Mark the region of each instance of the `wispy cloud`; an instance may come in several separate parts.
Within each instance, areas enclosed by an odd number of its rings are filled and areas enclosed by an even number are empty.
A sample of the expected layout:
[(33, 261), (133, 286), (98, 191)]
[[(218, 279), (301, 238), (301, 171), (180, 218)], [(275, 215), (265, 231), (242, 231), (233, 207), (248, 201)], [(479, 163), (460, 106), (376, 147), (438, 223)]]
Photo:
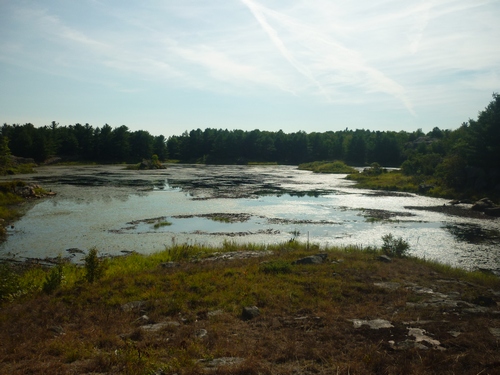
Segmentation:
[(469, 95), (480, 90), (498, 91), (498, 78), (500, 74), (500, 49), (498, 45), (500, 6), (497, 0), (409, 0), (404, 2), (392, 0), (374, 0), (334, 2), (330, 0), (243, 0), (231, 3), (224, 0), (172, 2), (153, 0), (147, 2), (85, 1), (76, 6), (70, 2), (60, 2), (57, 7), (50, 2), (26, 1), (5, 3), (0, 14), (0, 63), (81, 82), (91, 82), (117, 92), (140, 93), (158, 90), (169, 92), (179, 89), (199, 94), (232, 97), (260, 97), (296, 100), (323, 108), (336, 108), (363, 103), (364, 107), (393, 109), (413, 119), (422, 116), (426, 109), (447, 102), (455, 102), (458, 95)]
[[(264, 7), (250, 0), (241, 0), (248, 7), (266, 33), (283, 56), (297, 71), (313, 83), (328, 100), (332, 102), (332, 96), (337, 95), (344, 86), (357, 86), (369, 92), (383, 92), (393, 96), (402, 102), (407, 109), (413, 113), (412, 105), (406, 96), (404, 88), (381, 71), (367, 64), (357, 52), (344, 46), (333, 37), (325, 34), (311, 26), (290, 18), (286, 15)], [(289, 44), (300, 42), (299, 46), (293, 50), (289, 48), (277, 29), (268, 22), (268, 18), (276, 22), (284, 31), (287, 35)]]

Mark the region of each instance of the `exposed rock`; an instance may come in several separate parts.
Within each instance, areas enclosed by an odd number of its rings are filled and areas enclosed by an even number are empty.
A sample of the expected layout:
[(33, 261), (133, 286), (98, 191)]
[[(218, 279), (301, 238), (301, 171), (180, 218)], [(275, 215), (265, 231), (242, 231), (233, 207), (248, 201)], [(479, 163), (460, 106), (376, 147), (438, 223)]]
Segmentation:
[(408, 328), (409, 330), (409, 336), (411, 336), (415, 337), (415, 342), (418, 343), (422, 343), (422, 342), (430, 344), (434, 349), (442, 350), (446, 349), (440, 346), (441, 343), (437, 340), (433, 339), (425, 334), (427, 332), (423, 329), (419, 328)]
[(223, 253), (219, 252), (211, 254), (209, 257), (202, 259), (203, 262), (216, 261), (227, 260), (246, 259), (258, 257), (262, 257), (267, 256), (272, 254), (272, 251), (265, 250), (267, 251), (241, 251), (225, 252)]
[(359, 328), (363, 326), (363, 325), (367, 325), (372, 329), (390, 328), (395, 327), (388, 321), (383, 319), (365, 320), (355, 319), (349, 320), (353, 322), (354, 328)]
[(149, 322), (150, 320), (148, 316), (146, 315), (142, 315), (142, 316), (135, 320), (135, 322), (143, 325)]
[(208, 317), (214, 317), (220, 315), (224, 314), (223, 313), (223, 310), (215, 310), (213, 311), (209, 311), (207, 314)]
[(305, 257), (297, 260), (292, 263), (293, 264), (320, 264), (324, 262), (327, 258), (327, 254), (321, 253), (323, 254), (318, 254), (310, 256)]
[(484, 209), (494, 207), (494, 203), (488, 198), (482, 198), (474, 203), (471, 209), (477, 211), (484, 211)]
[(166, 169), (166, 167), (164, 165), (157, 161), (148, 159), (143, 159), (141, 163), (139, 165), (139, 169), (142, 170), (162, 169)]
[(500, 339), (500, 328), (495, 328), (489, 327), (488, 329), (493, 336), (495, 336), (495, 337)]
[(393, 348), (393, 349), (400, 350), (419, 349), (426, 350), (429, 348), (424, 345), (412, 340), (407, 340), (400, 342), (396, 343), (392, 340), (388, 342), (390, 343)]
[(203, 338), (207, 337), (208, 333), (206, 329), (200, 329), (196, 331), (194, 335), (195, 335), (195, 337), (200, 339)]
[(250, 320), (255, 318), (259, 316), (260, 315), (260, 311), (258, 307), (254, 306), (243, 307), (241, 318), (244, 320)]
[(391, 290), (391, 291), (399, 289), (399, 288), (401, 285), (399, 283), (395, 282), (375, 282), (374, 285), (384, 289)]
[(176, 321), (165, 321), (159, 323), (153, 324), (149, 324), (141, 326), (140, 327), (141, 330), (148, 332), (156, 332), (168, 327), (176, 327), (180, 326), (180, 323)]
[(146, 301), (132, 301), (122, 305), (121, 308), (124, 312), (129, 312), (134, 310), (138, 310), (145, 306), (146, 305)]
[(393, 262), (392, 261), (392, 260), (389, 256), (385, 255), (380, 255), (377, 259), (380, 261), (387, 263)]
[(475, 202), (471, 208), (471, 210), (482, 212), (490, 216), (500, 217), (500, 206), (496, 205), (488, 198), (484, 198)]
[(49, 328), (49, 330), (57, 335), (64, 335), (65, 333), (63, 328), (61, 327), (63, 326), (53, 326)]
[(224, 366), (233, 366), (241, 363), (245, 360), (243, 358), (235, 357), (223, 357), (219, 358), (216, 358), (211, 360), (203, 359), (199, 360), (199, 362), (204, 364), (206, 370), (215, 370), (219, 367)]

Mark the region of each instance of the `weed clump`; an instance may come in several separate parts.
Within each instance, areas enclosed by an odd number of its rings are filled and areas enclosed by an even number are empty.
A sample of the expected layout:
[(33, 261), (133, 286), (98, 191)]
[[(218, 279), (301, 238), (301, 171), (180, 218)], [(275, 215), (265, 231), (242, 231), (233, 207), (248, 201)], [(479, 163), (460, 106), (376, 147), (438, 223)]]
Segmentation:
[(409, 243), (402, 238), (403, 237), (395, 238), (391, 233), (386, 235), (382, 236), (383, 243), (382, 250), (386, 255), (396, 257), (403, 257), (407, 256), (409, 251), (410, 247)]
[(279, 260), (278, 260), (274, 261), (271, 261), (263, 263), (260, 267), (260, 271), (265, 273), (268, 274), (283, 274), (290, 273), (291, 271), (291, 263)]

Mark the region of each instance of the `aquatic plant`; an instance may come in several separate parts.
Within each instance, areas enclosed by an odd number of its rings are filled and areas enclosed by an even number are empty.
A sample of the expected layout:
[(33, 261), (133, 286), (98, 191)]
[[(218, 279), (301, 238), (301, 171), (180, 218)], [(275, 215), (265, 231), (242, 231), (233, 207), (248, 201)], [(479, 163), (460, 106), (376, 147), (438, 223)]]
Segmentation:
[(171, 226), (172, 224), (171, 222), (167, 221), (160, 221), (154, 224), (154, 228), (157, 229), (164, 226)]

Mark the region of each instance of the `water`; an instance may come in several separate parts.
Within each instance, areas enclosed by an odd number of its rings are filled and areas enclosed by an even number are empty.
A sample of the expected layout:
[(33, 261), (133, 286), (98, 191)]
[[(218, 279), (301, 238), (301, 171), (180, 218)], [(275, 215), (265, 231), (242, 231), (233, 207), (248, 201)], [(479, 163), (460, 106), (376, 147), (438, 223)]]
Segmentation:
[[(500, 220), (464, 217), (423, 209), (427, 207), (441, 208), (448, 201), (409, 194), (383, 194), (373, 191), (356, 189), (340, 175), (320, 175), (287, 166), (244, 167), (240, 166), (175, 166), (161, 171), (128, 171), (119, 166), (59, 167), (45, 167), (26, 178), (56, 192), (57, 196), (29, 203), (26, 214), (9, 230), (8, 240), (0, 246), (0, 257), (21, 259), (30, 258), (51, 258), (60, 255), (80, 259), (79, 251), (95, 247), (103, 254), (118, 255), (131, 251), (149, 253), (162, 250), (167, 246), (180, 243), (218, 245), (226, 241), (264, 243), (277, 243), (295, 239), (320, 245), (342, 245), (381, 246), (383, 235), (391, 233), (408, 241), (413, 255), (440, 261), (467, 269), (487, 269), (500, 274)], [(167, 221), (170, 225), (154, 226)]]

